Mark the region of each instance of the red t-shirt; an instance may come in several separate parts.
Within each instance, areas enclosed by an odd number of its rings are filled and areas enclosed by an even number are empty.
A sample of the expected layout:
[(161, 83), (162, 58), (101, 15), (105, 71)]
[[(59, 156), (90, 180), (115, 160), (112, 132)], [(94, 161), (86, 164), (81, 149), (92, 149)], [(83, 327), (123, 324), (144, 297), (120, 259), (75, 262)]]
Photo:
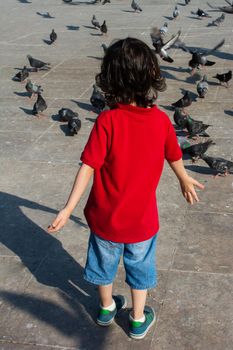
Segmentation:
[(164, 159), (171, 161), (177, 161), (183, 156), (178, 144), (174, 129), (167, 115), (155, 106), (148, 108), (137, 107), (130, 105), (118, 104), (116, 109), (102, 112), (98, 117), (92, 130), (87, 143), (81, 156), (81, 161), (95, 169), (92, 188), (85, 208), (84, 213), (91, 231), (104, 239), (116, 242), (127, 243), (141, 242), (150, 238), (159, 230), (159, 224), (156, 197), (156, 189), (163, 169)]

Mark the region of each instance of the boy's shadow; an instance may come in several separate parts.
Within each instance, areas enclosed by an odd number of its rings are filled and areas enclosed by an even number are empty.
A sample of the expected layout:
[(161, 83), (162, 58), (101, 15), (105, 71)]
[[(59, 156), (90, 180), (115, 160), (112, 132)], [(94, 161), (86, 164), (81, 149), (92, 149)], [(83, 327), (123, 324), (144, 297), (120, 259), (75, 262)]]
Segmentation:
[[(82, 333), (81, 329), (84, 324), (92, 329), (94, 333), (98, 332), (94, 322), (90, 320), (90, 317), (94, 320), (96, 316), (95, 309), (96, 311), (98, 301), (96, 289), (83, 280), (83, 269), (63, 247), (59, 240), (52, 235), (47, 233), (24, 214), (21, 208), (24, 207), (36, 210), (44, 211), (56, 214), (56, 210), (47, 207), (31, 201), (4, 192), (0, 192), (0, 209), (1, 213), (0, 232), (0, 241), (4, 245), (20, 258), (22, 262), (28, 269), (38, 282), (47, 286), (58, 288), (53, 293), (60, 293), (76, 313), (75, 318), (75, 328), (72, 324), (69, 316), (66, 323), (63, 319), (65, 312), (62, 307), (52, 302), (46, 302), (30, 295), (20, 294), (13, 292), (0, 292), (2, 298), (22, 310), (30, 313), (41, 320), (41, 311), (39, 311), (38, 304), (42, 307), (44, 315), (51, 313), (51, 307), (57, 317), (50, 317), (48, 323), (60, 331), (58, 319), (60, 318), (62, 322), (62, 332), (70, 336), (71, 334), (83, 342), (82, 346), (86, 347), (86, 335)], [(87, 227), (79, 218), (72, 216), (71, 219), (81, 226)], [(104, 334), (100, 335), (99, 349), (101, 349)], [(43, 318), (47, 322), (45, 315)]]

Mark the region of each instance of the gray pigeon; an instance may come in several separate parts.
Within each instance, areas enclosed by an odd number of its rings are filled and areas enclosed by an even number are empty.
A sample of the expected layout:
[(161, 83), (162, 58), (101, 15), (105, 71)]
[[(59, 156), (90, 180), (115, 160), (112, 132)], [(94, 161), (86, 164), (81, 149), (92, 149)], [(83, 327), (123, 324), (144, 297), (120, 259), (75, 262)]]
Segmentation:
[(223, 13), (222, 15), (218, 17), (210, 23), (209, 22), (208, 26), (218, 26), (224, 22), (225, 18), (225, 14)]
[(42, 93), (38, 93), (37, 101), (35, 103), (33, 107), (32, 113), (37, 116), (40, 117), (38, 116), (42, 115), (42, 112), (47, 109), (47, 105), (45, 100), (43, 98), (41, 94)]
[(163, 35), (167, 34), (168, 30), (168, 24), (166, 21), (163, 26), (159, 29), (161, 35)]
[(73, 136), (76, 134), (78, 134), (78, 132), (81, 128), (81, 121), (78, 116), (76, 117), (72, 117), (68, 122), (68, 127), (70, 135)]
[(32, 68), (34, 68), (35, 71), (39, 71), (38, 70), (43, 68), (44, 69), (50, 69), (50, 63), (46, 63), (37, 59), (33, 58), (31, 55), (27, 55), (27, 57)]
[(198, 121), (188, 117), (187, 120), (187, 125), (186, 127), (188, 131), (189, 137), (190, 138), (192, 138), (196, 136), (209, 137), (209, 135), (204, 131), (211, 125), (205, 124), (201, 121)]
[(36, 94), (39, 94), (44, 91), (43, 90), (40, 85), (39, 85), (32, 83), (30, 79), (29, 80), (28, 78), (27, 83), (25, 86), (26, 91), (29, 93), (31, 98)]
[(100, 27), (100, 31), (103, 33), (101, 34), (107, 34), (108, 29), (106, 23), (105, 19), (103, 23)]
[(26, 66), (24, 66), (22, 70), (17, 73), (16, 74), (12, 79), (12, 80), (22, 82), (26, 81), (25, 80), (29, 75), (29, 74), (28, 70)]
[(202, 80), (197, 83), (197, 91), (200, 98), (205, 98), (205, 94), (206, 95), (208, 91), (208, 86), (207, 77), (205, 74), (202, 79)]
[(188, 141), (183, 142), (181, 145), (181, 149), (183, 154), (187, 154), (190, 156), (191, 156), (193, 163), (203, 155), (208, 149), (211, 145), (215, 145), (215, 143), (210, 139), (205, 142), (191, 145)]
[(93, 107), (95, 107), (98, 111), (102, 111), (105, 107), (106, 104), (104, 95), (101, 92), (94, 83), (93, 87), (93, 91), (91, 96), (90, 101)]
[(142, 11), (141, 7), (137, 4), (135, 0), (132, 0), (131, 7), (135, 12), (139, 11), (140, 13)]
[(208, 155), (203, 154), (200, 158), (204, 160), (209, 166), (212, 169), (216, 172), (216, 176), (223, 174), (225, 176), (229, 174), (233, 174), (233, 162), (231, 161), (229, 161), (223, 158), (219, 158), (207, 156)]
[(173, 11), (173, 17), (174, 19), (178, 18), (179, 14), (180, 16), (180, 10), (179, 12), (178, 6), (175, 6), (174, 10)]
[(162, 36), (159, 29), (157, 27), (153, 27), (150, 34), (151, 38), (153, 47), (154, 45), (155, 51), (164, 61), (171, 63), (174, 61), (168, 54), (167, 51), (168, 50), (173, 46), (175, 45), (175, 44), (178, 40), (181, 33), (180, 29), (175, 35), (174, 35), (165, 43), (163, 40)]
[(100, 24), (96, 18), (96, 17), (97, 16), (93, 15), (91, 22), (93, 26), (97, 29), (100, 29)]
[(58, 114), (61, 122), (67, 122), (73, 118), (78, 118), (78, 114), (77, 112), (73, 112), (71, 109), (67, 108), (63, 108), (58, 111)]

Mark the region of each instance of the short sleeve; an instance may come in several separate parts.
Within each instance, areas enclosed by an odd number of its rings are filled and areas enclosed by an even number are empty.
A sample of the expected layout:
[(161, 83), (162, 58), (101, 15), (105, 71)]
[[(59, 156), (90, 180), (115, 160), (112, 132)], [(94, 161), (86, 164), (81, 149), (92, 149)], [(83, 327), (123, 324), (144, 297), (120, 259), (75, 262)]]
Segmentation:
[(108, 135), (108, 130), (106, 122), (106, 117), (104, 113), (101, 113), (96, 120), (87, 142), (81, 155), (81, 161), (94, 169), (99, 169), (103, 165), (107, 151)]
[(175, 130), (169, 118), (167, 116), (168, 124), (168, 131), (165, 146), (165, 157), (167, 161), (171, 162), (176, 161), (182, 158), (182, 152), (178, 143), (176, 135)]

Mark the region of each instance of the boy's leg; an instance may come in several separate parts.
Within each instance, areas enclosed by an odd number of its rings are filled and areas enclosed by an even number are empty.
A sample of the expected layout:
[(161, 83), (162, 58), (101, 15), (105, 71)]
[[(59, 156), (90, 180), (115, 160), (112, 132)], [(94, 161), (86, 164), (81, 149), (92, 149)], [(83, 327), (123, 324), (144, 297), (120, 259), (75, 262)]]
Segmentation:
[(113, 284), (108, 284), (110, 285), (106, 285), (98, 286), (99, 294), (100, 298), (101, 306), (106, 307), (107, 307), (113, 304), (112, 291)]
[(133, 289), (131, 288), (132, 306), (132, 311), (131, 316), (136, 320), (140, 319), (144, 317), (144, 309), (146, 301), (147, 294), (147, 290), (141, 290)]

